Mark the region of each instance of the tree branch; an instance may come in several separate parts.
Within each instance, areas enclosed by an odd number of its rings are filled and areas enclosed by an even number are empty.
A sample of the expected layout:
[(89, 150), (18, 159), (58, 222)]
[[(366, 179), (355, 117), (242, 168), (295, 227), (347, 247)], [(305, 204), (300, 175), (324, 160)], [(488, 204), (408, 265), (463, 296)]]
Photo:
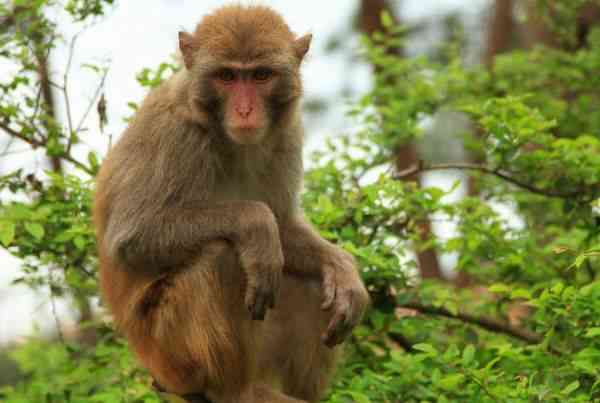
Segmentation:
[(531, 344), (536, 344), (542, 342), (542, 336), (536, 333), (510, 325), (508, 322), (488, 317), (479, 317), (463, 312), (453, 313), (444, 308), (424, 305), (417, 302), (409, 302), (399, 305), (399, 307), (411, 309), (427, 315), (442, 316), (447, 318), (456, 319), (466, 323), (473, 324), (492, 332), (505, 334)]
[(563, 198), (571, 198), (581, 195), (582, 191), (562, 192), (538, 188), (530, 184), (521, 181), (498, 169), (492, 169), (483, 165), (472, 163), (446, 163), (448, 164), (414, 165), (393, 175), (393, 179), (402, 180), (411, 177), (421, 172), (439, 170), (447, 170), (452, 169), (478, 171), (487, 174), (493, 175), (521, 188), (525, 189), (533, 193), (543, 195), (548, 197)]
[(71, 107), (69, 94), (68, 89), (68, 82), (74, 54), (76, 42), (81, 32), (79, 32), (72, 37), (70, 44), (67, 64), (64, 72), (63, 79), (63, 87), (62, 91), (66, 109), (67, 118), (67, 122), (69, 130), (69, 134), (66, 151), (69, 155), (73, 143), (74, 129), (73, 121), (71, 111)]
[(400, 334), (396, 333), (388, 333), (388, 337), (394, 342), (396, 343), (406, 351), (404, 352), (410, 353), (415, 352), (415, 350), (412, 343), (404, 336)]
[[(16, 138), (29, 144), (33, 148), (43, 147), (47, 144), (45, 142), (28, 137), (11, 128), (6, 124), (0, 121), (0, 129), (7, 133), (10, 137)], [(93, 175), (93, 171), (83, 163), (75, 159), (71, 154), (66, 154), (64, 153), (58, 156), (53, 156), (54, 158), (58, 158), (69, 162), (76, 166), (88, 174)]]

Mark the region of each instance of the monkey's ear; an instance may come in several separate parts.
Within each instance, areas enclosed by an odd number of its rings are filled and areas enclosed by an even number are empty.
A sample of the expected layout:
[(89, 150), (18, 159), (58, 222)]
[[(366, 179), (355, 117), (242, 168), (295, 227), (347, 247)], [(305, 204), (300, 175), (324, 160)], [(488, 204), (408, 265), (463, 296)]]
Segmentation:
[(294, 51), (299, 60), (302, 60), (308, 51), (309, 50), (312, 38), (312, 34), (307, 34), (295, 40), (293, 45), (294, 49)]
[(192, 67), (193, 56), (195, 49), (193, 38), (191, 34), (183, 31), (178, 33), (179, 43), (179, 48), (182, 54), (185, 66), (188, 70)]

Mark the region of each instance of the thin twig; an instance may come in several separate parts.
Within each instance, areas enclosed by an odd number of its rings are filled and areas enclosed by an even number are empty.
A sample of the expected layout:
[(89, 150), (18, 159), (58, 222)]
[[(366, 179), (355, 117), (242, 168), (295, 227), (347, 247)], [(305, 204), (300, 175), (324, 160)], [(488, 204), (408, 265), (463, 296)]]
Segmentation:
[[(49, 284), (50, 296), (50, 300), (51, 304), (52, 314), (54, 318), (57, 331), (60, 342), (64, 344), (65, 340), (62, 330), (62, 326), (56, 307), (55, 297), (54, 293), (52, 289), (52, 285), (53, 284)], [(53, 281), (53, 275), (51, 270), (50, 275), (50, 282), (52, 283)]]
[(42, 86), (40, 83), (36, 97), (36, 100), (34, 110), (32, 115), (32, 119), (34, 119), (36, 118), (41, 104)]
[(91, 112), (92, 109), (99, 97), (103, 88), (104, 88), (105, 83), (109, 69), (107, 67), (104, 72), (92, 98), (89, 103), (85, 112), (78, 124), (75, 132), (80, 132), (82, 128), (85, 121)]
[(64, 91), (64, 86), (55, 82), (51, 80), (48, 80), (48, 83), (50, 86), (62, 91)]
[(59, 318), (57, 313), (55, 299), (54, 295), (51, 295), (51, 303), (52, 313), (55, 320), (55, 324), (60, 342), (64, 344), (65, 340), (62, 330), (62, 325)]
[(415, 165), (404, 170), (394, 174), (392, 178), (400, 180), (411, 177), (418, 173), (426, 171), (455, 169), (460, 170), (472, 170), (496, 176), (510, 183), (534, 193), (549, 197), (564, 198), (571, 198), (581, 195), (582, 191), (562, 192), (551, 190), (541, 189), (527, 183), (521, 181), (498, 169), (493, 169), (480, 164), (470, 163), (448, 163), (446, 164), (420, 165)]
[(79, 33), (78, 33), (73, 36), (70, 43), (68, 59), (67, 63), (63, 77), (63, 95), (65, 103), (67, 118), (67, 122), (69, 130), (69, 134), (66, 151), (68, 155), (70, 153), (73, 140), (73, 122), (71, 114), (71, 108), (68, 89), (68, 80), (72, 63), (74, 52), (75, 46)]
[(14, 137), (9, 137), (7, 142), (3, 150), (0, 154), (0, 156), (3, 156), (8, 155), (10, 149), (15, 140)]

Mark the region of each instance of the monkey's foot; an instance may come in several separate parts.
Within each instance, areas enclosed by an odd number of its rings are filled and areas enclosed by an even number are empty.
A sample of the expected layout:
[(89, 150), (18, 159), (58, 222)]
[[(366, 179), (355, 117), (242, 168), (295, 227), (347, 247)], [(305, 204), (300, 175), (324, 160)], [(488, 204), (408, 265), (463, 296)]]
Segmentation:
[(201, 393), (188, 394), (184, 395), (178, 395), (168, 392), (155, 380), (154, 380), (152, 385), (155, 389), (163, 397), (170, 403), (213, 403)]

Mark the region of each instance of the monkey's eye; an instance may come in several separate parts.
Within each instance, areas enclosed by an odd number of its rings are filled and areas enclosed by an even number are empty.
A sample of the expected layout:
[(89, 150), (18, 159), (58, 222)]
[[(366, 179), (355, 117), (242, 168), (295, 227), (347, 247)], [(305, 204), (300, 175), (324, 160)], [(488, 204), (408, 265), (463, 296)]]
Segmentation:
[(253, 72), (252, 76), (253, 80), (257, 81), (261, 81), (263, 82), (269, 80), (274, 75), (273, 71), (267, 68), (258, 68)]
[(217, 73), (217, 78), (222, 81), (224, 82), (228, 82), (228, 83), (233, 81), (236, 79), (236, 75), (234, 71), (231, 69), (226, 68), (219, 70)]

